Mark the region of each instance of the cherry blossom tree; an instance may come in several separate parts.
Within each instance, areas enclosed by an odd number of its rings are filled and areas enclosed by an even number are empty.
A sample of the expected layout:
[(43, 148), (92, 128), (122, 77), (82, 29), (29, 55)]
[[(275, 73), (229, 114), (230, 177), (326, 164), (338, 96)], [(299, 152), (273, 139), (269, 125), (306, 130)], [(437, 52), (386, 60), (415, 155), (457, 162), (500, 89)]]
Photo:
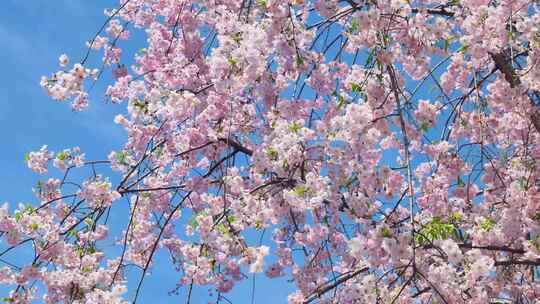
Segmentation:
[[(25, 156), (29, 168), (45, 176), (35, 189), (36, 202), (16, 207), (4, 204), (0, 211), (1, 255), (0, 283), (13, 288), (3, 301), (18, 303), (119, 303), (136, 302), (160, 251), (167, 254), (171, 268), (177, 270), (178, 288), (185, 291), (187, 303), (228, 303), (227, 293), (240, 284), (250, 284), (252, 275), (290, 279), (296, 290), (282, 301), (293, 304), (326, 303), (536, 303), (540, 297), (540, 165), (540, 92), (540, 4), (534, 0), (433, 0), (411, 1), (387, 0), (306, 1), (256, 0), (122, 0), (116, 8), (106, 10), (106, 21), (87, 45), (88, 52), (78, 63), (63, 54), (59, 58), (60, 71), (41, 79), (41, 86), (55, 100), (68, 103), (75, 112), (91, 106), (89, 94), (95, 82), (112, 79), (104, 94), (110, 102), (128, 108), (113, 120), (127, 132), (126, 144), (103, 160), (87, 160), (78, 147), (53, 153), (46, 146)], [(129, 220), (121, 232), (112, 234), (108, 214), (120, 209)], [(23, 246), (32, 249), (24, 262), (6, 260), (8, 255)], [(207, 299), (192, 299), (193, 288), (211, 288)], [(103, 250), (103, 240), (114, 239), (115, 252)], [(90, 66), (89, 58), (102, 55), (102, 65)], [(48, 170), (60, 171), (64, 178), (47, 178)], [(134, 288), (127, 297), (128, 280), (135, 280)], [(135, 32), (146, 36), (145, 42), (134, 39)]]

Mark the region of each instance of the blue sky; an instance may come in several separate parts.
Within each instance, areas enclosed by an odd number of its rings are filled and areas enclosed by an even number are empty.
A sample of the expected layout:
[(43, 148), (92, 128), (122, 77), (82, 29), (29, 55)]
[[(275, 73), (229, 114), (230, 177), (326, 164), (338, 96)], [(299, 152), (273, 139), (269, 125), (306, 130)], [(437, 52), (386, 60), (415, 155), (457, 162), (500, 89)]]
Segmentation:
[[(30, 171), (24, 162), (24, 154), (38, 149), (46, 143), (53, 152), (79, 145), (89, 159), (104, 159), (110, 151), (120, 149), (125, 139), (124, 131), (113, 123), (113, 117), (124, 110), (125, 104), (113, 105), (104, 102), (103, 94), (107, 80), (99, 83), (91, 94), (90, 108), (80, 113), (72, 112), (67, 104), (57, 102), (48, 97), (39, 85), (40, 77), (58, 71), (58, 56), (63, 53), (68, 54), (73, 62), (80, 60), (86, 52), (85, 42), (92, 37), (104, 21), (103, 9), (116, 6), (117, 0), (36, 0), (32, 1), (4, 0), (0, 12), (0, 56), (3, 62), (3, 71), (0, 75), (0, 135), (5, 141), (0, 153), (0, 202), (10, 202), (13, 208), (20, 202), (37, 204), (32, 189), (38, 180), (50, 176), (40, 176)], [(180, 295), (172, 297), (166, 294), (175, 286), (179, 275), (170, 267), (167, 256), (162, 252), (157, 255), (157, 262), (150, 276), (146, 278), (138, 303), (157, 303), (184, 302), (185, 289), (181, 289)], [(287, 295), (293, 288), (283, 280), (271, 281), (258, 276), (255, 303), (284, 303)], [(240, 287), (234, 289), (228, 297), (234, 303), (250, 303), (251, 293), (251, 278)], [(207, 288), (203, 287), (194, 291), (191, 304), (207, 303)], [(98, 63), (101, 57), (93, 52), (91, 62)], [(6, 296), (6, 288), (0, 288), (0, 298)], [(113, 222), (123, 224), (120, 213)], [(138, 273), (132, 273), (131, 279), (138, 278)], [(118, 225), (113, 228), (119, 230), (126, 226)], [(272, 233), (266, 232), (266, 239)], [(110, 77), (108, 70), (106, 78)], [(130, 286), (136, 283), (134, 279)]]
[(58, 70), (58, 56), (63, 53), (69, 54), (76, 60), (82, 56), (85, 49), (84, 42), (95, 33), (96, 29), (103, 21), (103, 7), (109, 6), (115, 1), (109, 0), (81, 1), (83, 0), (27, 1), (7, 0), (0, 12), (0, 56), (3, 62), (3, 71), (0, 75), (0, 133), (5, 142), (4, 148), (0, 152), (0, 186), (1, 200), (14, 202), (33, 198), (31, 187), (38, 177), (27, 169), (23, 161), (24, 153), (38, 149), (44, 144), (48, 144), (51, 149), (56, 151), (73, 146), (78, 145), (87, 153), (88, 158), (103, 158), (111, 150), (121, 144), (123, 133), (111, 120), (114, 114), (110, 107), (99, 100), (92, 100), (92, 106), (88, 111), (81, 113), (73, 113), (67, 105), (53, 101), (44, 93), (39, 85), (40, 77)]

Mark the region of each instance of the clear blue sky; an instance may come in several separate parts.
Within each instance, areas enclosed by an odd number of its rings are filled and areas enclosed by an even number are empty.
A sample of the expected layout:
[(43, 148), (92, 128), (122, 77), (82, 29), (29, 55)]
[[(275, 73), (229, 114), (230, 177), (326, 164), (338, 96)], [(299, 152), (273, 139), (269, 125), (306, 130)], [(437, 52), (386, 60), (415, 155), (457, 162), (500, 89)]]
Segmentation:
[[(91, 38), (104, 21), (103, 9), (117, 5), (117, 0), (35, 0), (31, 1), (3, 0), (0, 12), (0, 57), (2, 61), (2, 72), (0, 76), (0, 135), (4, 142), (0, 151), (0, 203), (10, 202), (13, 207), (20, 202), (37, 203), (31, 188), (43, 177), (33, 173), (24, 164), (24, 154), (38, 149), (46, 143), (53, 152), (79, 145), (90, 159), (104, 159), (110, 151), (119, 149), (125, 140), (125, 135), (121, 128), (113, 123), (113, 117), (124, 110), (125, 105), (113, 105), (104, 103), (103, 95), (105, 82), (97, 86), (91, 95), (91, 105), (86, 111), (79, 113), (72, 112), (67, 104), (58, 103), (47, 96), (39, 85), (40, 77), (58, 70), (58, 56), (63, 53), (68, 54), (73, 62), (80, 60), (86, 51), (84, 42)], [(185, 290), (173, 298), (166, 293), (175, 286), (178, 276), (171, 268), (167, 257), (162, 253), (157, 256), (159, 260), (150, 276), (146, 279), (139, 303), (184, 303)], [(285, 303), (287, 294), (294, 288), (283, 279), (273, 282), (258, 276), (255, 303)], [(251, 293), (251, 278), (240, 288), (235, 288), (228, 297), (234, 303), (250, 303)], [(206, 287), (194, 292), (191, 304), (207, 303)], [(92, 62), (98, 62), (100, 58), (95, 52)], [(6, 296), (4, 288), (0, 288), (0, 298)]]

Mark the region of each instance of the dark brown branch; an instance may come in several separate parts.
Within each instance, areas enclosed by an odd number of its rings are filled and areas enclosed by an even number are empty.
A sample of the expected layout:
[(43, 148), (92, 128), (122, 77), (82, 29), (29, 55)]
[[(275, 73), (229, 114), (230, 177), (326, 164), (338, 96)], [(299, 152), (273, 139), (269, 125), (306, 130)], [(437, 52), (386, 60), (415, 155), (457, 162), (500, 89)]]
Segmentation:
[(177, 186), (160, 187), (152, 188), (132, 189), (122, 189), (118, 191), (120, 194), (131, 193), (148, 192), (164, 190), (177, 190), (181, 189), (185, 187), (184, 185), (181, 185)]
[(439, 15), (448, 17), (452, 17), (456, 14), (455, 13), (448, 11), (443, 8), (444, 9), (422, 9), (414, 8), (410, 11), (412, 11), (412, 13), (419, 13), (424, 12), (428, 14), (435, 15)]
[(245, 147), (233, 139), (231, 138), (219, 138), (219, 140), (225, 143), (226, 143), (235, 149), (247, 155), (252, 156), (253, 152), (252, 150)]
[[(493, 251), (499, 251), (508, 252), (516, 254), (525, 254), (525, 250), (523, 249), (507, 247), (508, 246), (496, 246), (492, 245), (484, 246), (476, 246), (469, 243), (464, 243), (462, 244), (458, 244), (459, 248), (466, 249), (477, 249)], [(431, 249), (435, 247), (432, 245), (426, 245), (421, 248), (427, 249)]]
[(343, 276), (336, 280), (331, 284), (324, 287), (321, 286), (314, 291), (312, 296), (308, 297), (303, 303), (308, 304), (320, 297), (329, 291), (335, 288), (341, 284), (351, 279), (364, 272), (368, 271), (369, 267), (364, 267), (348, 274)]
[(540, 260), (538, 259), (536, 260), (513, 260), (497, 261), (495, 262), (495, 266), (507, 266), (516, 265), (535, 266), (540, 266)]
[(471, 244), (458, 244), (459, 248), (476, 249), (488, 250), (495, 251), (502, 251), (519, 254), (524, 254), (526, 250), (521, 249), (508, 247), (502, 246), (474, 246)]
[[(514, 68), (511, 63), (510, 56), (512, 56), (503, 51), (499, 53), (490, 53), (493, 60), (497, 69), (504, 75), (505, 80), (509, 83), (511, 88), (515, 88), (521, 84), (521, 81)], [(540, 133), (540, 111), (536, 107), (532, 113), (528, 115), (537, 132)], [(538, 92), (534, 92), (532, 93), (538, 96)], [(534, 106), (534, 102), (531, 98), (531, 102)]]
[(165, 229), (170, 221), (174, 215), (181, 207), (186, 199), (190, 196), (193, 191), (189, 191), (179, 203), (172, 211), (166, 219), (163, 225), (163, 227), (160, 231), (151, 249), (150, 254), (143, 269), (139, 282), (136, 289), (135, 296), (133, 302), (135, 304), (136, 302), (146, 274), (148, 270), (154, 254), (157, 248)]
[(85, 56), (81, 61), (81, 65), (85, 64), (88, 58), (93, 45), (96, 39), (114, 17), (132, 0), (126, 0), (114, 13), (110, 15), (97, 32), (92, 39), (89, 44), (86, 55)]

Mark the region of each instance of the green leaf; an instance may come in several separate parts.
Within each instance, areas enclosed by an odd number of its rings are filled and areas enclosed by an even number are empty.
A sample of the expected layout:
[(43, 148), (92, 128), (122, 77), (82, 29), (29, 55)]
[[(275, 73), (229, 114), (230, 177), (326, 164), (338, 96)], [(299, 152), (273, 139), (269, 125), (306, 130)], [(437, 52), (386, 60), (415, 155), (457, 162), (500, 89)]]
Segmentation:
[(456, 40), (457, 38), (453, 36), (450, 36), (444, 40), (444, 50), (447, 51), (448, 51), (450, 44)]
[(85, 219), (84, 222), (87, 226), (92, 226), (94, 223), (93, 219), (88, 217), (88, 218)]
[(297, 196), (302, 197), (306, 196), (310, 189), (305, 186), (301, 185), (294, 188), (294, 194)]
[(465, 186), (465, 182), (462, 180), (460, 176), (458, 176), (457, 179), (457, 184), (459, 187), (463, 187)]
[(297, 55), (296, 59), (296, 63), (298, 66), (302, 66), (304, 64), (304, 60), (302, 56), (301, 55)]
[(196, 216), (191, 216), (189, 220), (188, 219), (188, 224), (194, 228), (197, 228), (198, 226), (198, 224)]
[(234, 40), (239, 45), (242, 40), (242, 33), (240, 32), (238, 32), (232, 35), (233, 42)]
[[(384, 79), (383, 75), (379, 73), (379, 74), (376, 75), (376, 78), (380, 84), (383, 84), (384, 83)], [(380, 61), (380, 60), (377, 59), (376, 62), (379, 69), (380, 70), (382, 71), (383, 69), (383, 67)]]
[(67, 158), (69, 157), (69, 153), (68, 153), (64, 151), (60, 152), (59, 152), (56, 157), (60, 160), (63, 161)]
[(449, 220), (452, 222), (460, 222), (462, 220), (462, 216), (461, 213), (457, 212), (452, 213), (449, 217)]
[(72, 237), (76, 236), (77, 232), (75, 229), (72, 229), (68, 231), (67, 236), (72, 236)]
[(147, 104), (147, 102), (145, 100), (137, 99), (133, 102), (133, 105), (139, 109), (140, 110), (142, 110), (146, 108)]
[(351, 19), (350, 24), (348, 30), (349, 33), (354, 33), (358, 30), (359, 26), (359, 23), (357, 18), (352, 18), (352, 21)]
[(84, 257), (85, 251), (83, 247), (78, 247), (77, 250), (77, 252), (80, 258), (81, 257), (82, 259), (83, 255)]
[(330, 224), (329, 223), (329, 216), (327, 215), (325, 215), (322, 220), (322, 222), (326, 225)]
[(381, 234), (383, 238), (390, 238), (392, 236), (392, 232), (389, 228), (385, 227), (383, 227), (381, 231)]
[(222, 234), (229, 234), (229, 230), (224, 224), (220, 224), (216, 226), (216, 230)]
[(426, 122), (422, 122), (420, 128), (421, 131), (425, 133), (426, 132), (427, 132), (429, 128), (429, 124)]
[(273, 149), (274, 148), (269, 147), (266, 152), (267, 155), (270, 160), (277, 160), (278, 158), (278, 154), (277, 150)]
[(540, 241), (540, 236), (537, 234), (532, 233), (534, 234), (531, 235), (530, 242), (537, 250), (540, 250), (540, 244), (539, 239)]
[(434, 217), (430, 223), (426, 225), (420, 230), (418, 235), (415, 238), (417, 243), (421, 245), (427, 244), (436, 240), (442, 240), (450, 238), (454, 233), (457, 229), (452, 223), (448, 223), (444, 221), (439, 217)]
[(115, 153), (115, 157), (119, 163), (123, 164), (127, 164), (127, 151), (118, 151)]
[(201, 256), (206, 257), (210, 256), (209, 255), (209, 252), (207, 247), (203, 245), (201, 247)]
[(199, 224), (198, 219), (200, 217), (208, 215), (209, 214), (205, 211), (201, 211), (201, 212), (195, 214), (191, 216), (192, 217), (188, 220), (188, 224), (194, 228), (197, 228)]
[(95, 246), (90, 246), (87, 250), (87, 251), (89, 254), (93, 254), (97, 252), (97, 250)]
[(239, 60), (234, 58), (229, 58), (228, 62), (232, 67), (233, 65), (233, 67), (238, 65), (239, 64)]
[(39, 226), (37, 223), (32, 223), (30, 226), (31, 229), (35, 231), (36, 230), (40, 227)]
[(390, 36), (387, 34), (383, 34), (382, 39), (383, 37), (383, 42), (386, 46), (388, 44), (390, 40)]
[(360, 93), (362, 92), (362, 88), (359, 84), (352, 82), (354, 83), (350, 83), (351, 89), (353, 93)]
[(481, 224), (481, 228), (487, 231), (489, 231), (496, 225), (496, 221), (494, 219), (490, 218), (486, 218)]
[(21, 212), (17, 211), (15, 213), (15, 220), (18, 222), (22, 219), (23, 215)]
[(301, 130), (302, 126), (296, 122), (292, 122), (294, 123), (289, 124), (288, 129), (294, 133), (298, 133)]
[(237, 217), (233, 216), (229, 216), (227, 219), (230, 224), (231, 222), (231, 224), (236, 222), (238, 221)]
[(464, 52), (468, 49), (469, 46), (467, 45), (463, 45), (461, 46), (455, 51), (463, 53)]
[(30, 159), (29, 153), (25, 153), (24, 158), (25, 162), (28, 162)]
[(338, 101), (337, 108), (340, 109), (345, 105), (348, 104), (347, 100), (343, 97), (340, 95), (338, 97)]
[(373, 51), (371, 51), (366, 60), (366, 65), (368, 66), (372, 64), (374, 56)]
[(30, 215), (35, 214), (37, 210), (36, 208), (29, 204), (28, 203), (25, 207), (25, 211)]

